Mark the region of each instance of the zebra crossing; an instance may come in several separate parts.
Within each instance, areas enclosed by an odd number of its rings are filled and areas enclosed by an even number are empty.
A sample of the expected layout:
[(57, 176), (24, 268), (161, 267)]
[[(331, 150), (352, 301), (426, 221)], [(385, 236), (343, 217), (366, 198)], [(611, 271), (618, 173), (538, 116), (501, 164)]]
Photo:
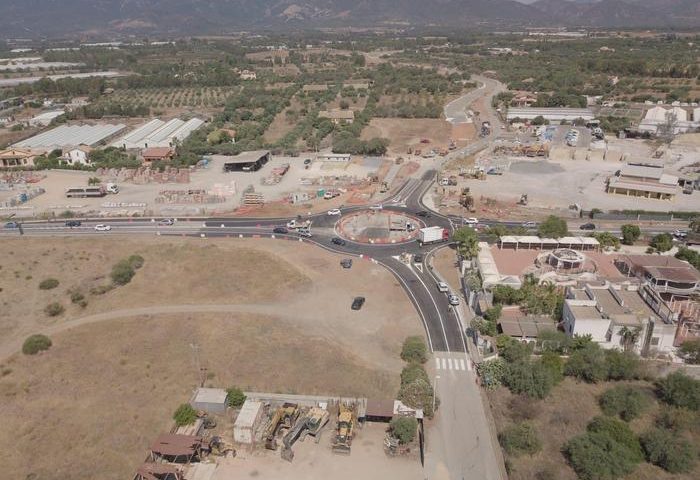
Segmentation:
[(436, 371), (472, 371), (471, 361), (467, 359), (463, 358), (454, 358), (450, 357), (436, 356), (435, 361)]

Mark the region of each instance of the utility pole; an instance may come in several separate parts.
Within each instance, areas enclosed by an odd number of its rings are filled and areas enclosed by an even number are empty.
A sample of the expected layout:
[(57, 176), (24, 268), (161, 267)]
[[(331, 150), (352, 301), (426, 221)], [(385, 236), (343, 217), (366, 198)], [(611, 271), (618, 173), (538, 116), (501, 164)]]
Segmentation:
[(199, 386), (202, 388), (206, 379), (206, 372), (205, 374), (206, 368), (201, 368), (200, 353), (199, 351), (200, 347), (197, 343), (191, 343), (190, 346), (192, 350), (192, 356), (194, 365), (196, 369), (197, 375), (199, 382)]

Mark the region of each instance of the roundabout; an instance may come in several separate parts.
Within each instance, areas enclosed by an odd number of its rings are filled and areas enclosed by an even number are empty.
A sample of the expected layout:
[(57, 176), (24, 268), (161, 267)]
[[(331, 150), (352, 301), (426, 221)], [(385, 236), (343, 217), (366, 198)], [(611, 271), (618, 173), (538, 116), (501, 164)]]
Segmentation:
[(368, 209), (354, 212), (343, 216), (335, 225), (335, 231), (339, 237), (359, 243), (370, 244), (399, 244), (413, 241), (417, 238), (419, 229), (425, 226), (424, 222), (406, 212), (380, 209), (380, 210)]

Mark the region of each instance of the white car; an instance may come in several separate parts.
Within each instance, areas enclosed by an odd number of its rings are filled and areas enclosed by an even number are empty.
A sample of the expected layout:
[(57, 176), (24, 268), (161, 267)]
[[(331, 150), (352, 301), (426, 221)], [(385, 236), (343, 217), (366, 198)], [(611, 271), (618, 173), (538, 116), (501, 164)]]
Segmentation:
[(521, 226), (524, 228), (535, 228), (537, 227), (537, 223), (532, 221), (526, 221), (528, 222), (524, 222)]
[(383, 205), (381, 204), (378, 204), (371, 206), (370, 209), (375, 211), (379, 211), (383, 209)]
[(479, 222), (477, 218), (473, 217), (469, 217), (471, 218), (464, 218), (463, 220), (463, 224), (468, 225), (476, 226)]
[(342, 214), (340, 213), (342, 213), (340, 209), (330, 209), (332, 210), (328, 210), (327, 215), (332, 216), (337, 216)]
[(448, 301), (450, 305), (455, 306), (459, 305), (459, 297), (453, 294), (449, 294), (451, 295), (448, 295)]
[(98, 224), (94, 226), (95, 231), (109, 231), (111, 230), (111, 226), (110, 225), (102, 224)]
[(437, 285), (438, 290), (443, 293), (444, 293), (448, 292), (449, 288), (447, 284), (444, 282), (438, 282)]

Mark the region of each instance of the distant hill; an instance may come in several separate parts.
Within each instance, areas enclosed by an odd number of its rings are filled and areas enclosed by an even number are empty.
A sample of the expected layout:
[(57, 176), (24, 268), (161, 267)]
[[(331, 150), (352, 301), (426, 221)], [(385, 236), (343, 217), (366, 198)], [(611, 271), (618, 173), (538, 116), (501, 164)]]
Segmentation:
[(1, 0), (0, 5), (0, 37), (42, 37), (123, 34), (152, 34), (177, 35), (230, 32), (244, 30), (396, 25), (469, 27), (474, 26), (579, 26), (621, 27), (638, 26), (700, 26), (700, 8), (698, 0), (539, 0), (529, 5), (513, 0)]

